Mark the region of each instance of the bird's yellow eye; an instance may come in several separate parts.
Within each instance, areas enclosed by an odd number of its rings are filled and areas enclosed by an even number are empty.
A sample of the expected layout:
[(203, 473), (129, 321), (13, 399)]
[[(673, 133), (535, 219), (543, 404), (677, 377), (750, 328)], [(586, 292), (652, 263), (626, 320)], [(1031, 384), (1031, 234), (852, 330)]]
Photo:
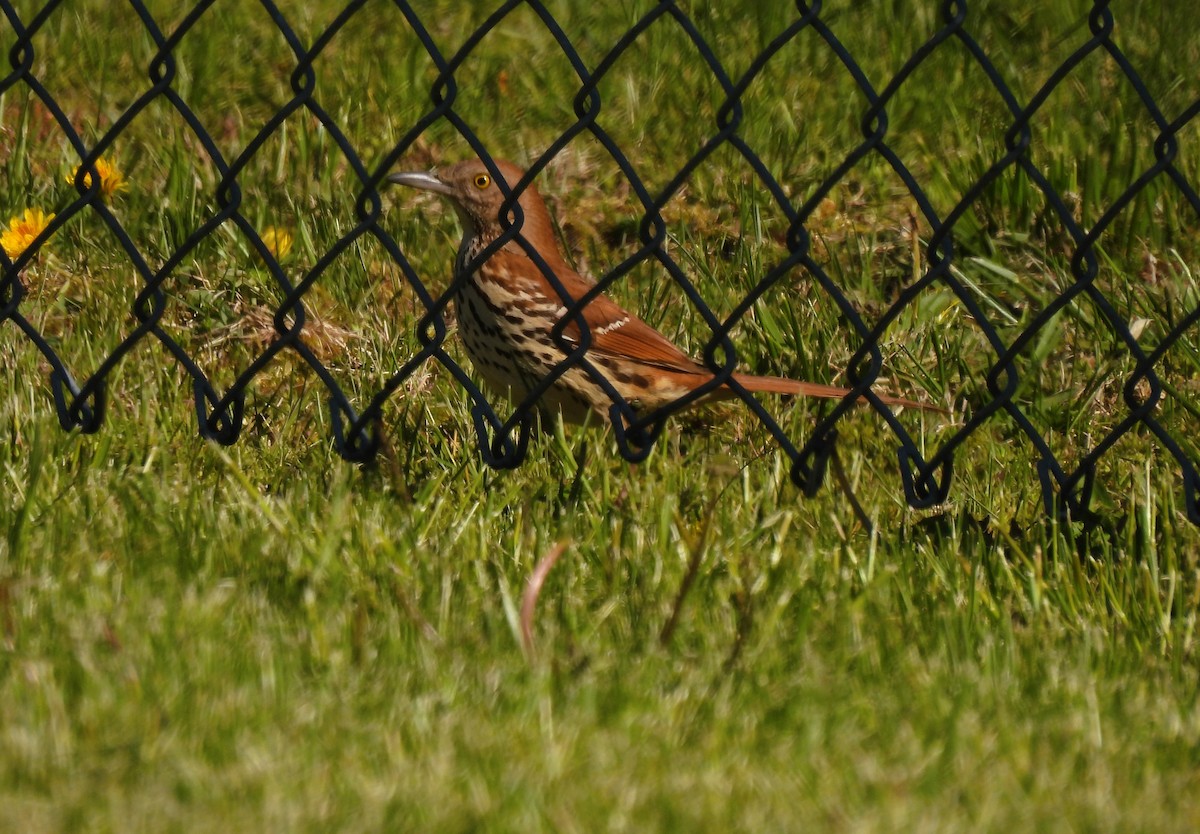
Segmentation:
[(481, 190), (487, 188), (491, 182), (489, 175), (482, 173), (475, 176), (474, 181), (474, 185)]

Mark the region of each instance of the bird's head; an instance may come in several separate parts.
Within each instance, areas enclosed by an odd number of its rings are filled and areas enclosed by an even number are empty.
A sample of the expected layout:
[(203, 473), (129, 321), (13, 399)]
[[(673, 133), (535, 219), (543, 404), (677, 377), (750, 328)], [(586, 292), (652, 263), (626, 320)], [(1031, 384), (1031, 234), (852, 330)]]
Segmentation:
[[(489, 243), (503, 233), (504, 227), (500, 221), (501, 206), (525, 172), (515, 164), (501, 159), (494, 159), (496, 172), (501, 175), (505, 188), (498, 183), (495, 176), (480, 159), (470, 159), (430, 172), (407, 172), (390, 174), (387, 179), (391, 182), (433, 192), (450, 198), (463, 225), (464, 239), (477, 247)], [(530, 184), (521, 194), (518, 201), (523, 215), (519, 230), (521, 235), (541, 251), (549, 243), (549, 251), (556, 252), (556, 244), (549, 215), (543, 200), (534, 185)], [(515, 226), (515, 219), (510, 214), (510, 220)]]

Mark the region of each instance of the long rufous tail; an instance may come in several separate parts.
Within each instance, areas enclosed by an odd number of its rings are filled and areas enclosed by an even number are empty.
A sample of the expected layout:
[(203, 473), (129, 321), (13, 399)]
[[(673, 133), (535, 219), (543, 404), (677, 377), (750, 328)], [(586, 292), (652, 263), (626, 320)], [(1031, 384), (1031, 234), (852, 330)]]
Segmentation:
[[(849, 393), (850, 389), (841, 387), (795, 380), (781, 377), (735, 374), (733, 378), (739, 385), (752, 392), (773, 393), (831, 399), (842, 399)], [(888, 405), (899, 406), (943, 413), (947, 413), (946, 409), (927, 403), (887, 395), (879, 394), (879, 398)], [(718, 392), (717, 397), (722, 397)]]

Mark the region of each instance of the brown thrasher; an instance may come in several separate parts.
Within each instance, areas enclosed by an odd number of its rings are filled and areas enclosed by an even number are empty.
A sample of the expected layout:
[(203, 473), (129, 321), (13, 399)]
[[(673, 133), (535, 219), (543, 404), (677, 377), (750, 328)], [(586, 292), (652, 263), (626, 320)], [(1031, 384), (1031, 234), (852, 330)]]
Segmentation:
[[(459, 334), (475, 367), (498, 393), (520, 400), (569, 354), (555, 339), (552, 330), (569, 306), (515, 238), (494, 253), (462, 282), (455, 298)], [(714, 378), (713, 371), (691, 358), (652, 327), (601, 294), (588, 302), (582, 311), (591, 340), (584, 357), (636, 411), (645, 412), (670, 403)], [(456, 278), (479, 252), (504, 232), (499, 217), (505, 195), (482, 160), (465, 160), (434, 173), (412, 172), (391, 174), (387, 180), (450, 197), (464, 231), (455, 266)], [(572, 270), (559, 251), (547, 207), (532, 183), (518, 196), (523, 218), (518, 234), (536, 250), (574, 302), (595, 285)], [(581, 363), (566, 370), (542, 396), (537, 406), (545, 417), (560, 411), (565, 422), (582, 423), (591, 410), (608, 420), (613, 400)], [(830, 398), (844, 398), (850, 389), (777, 377), (734, 374), (733, 379), (747, 391)], [(511, 191), (524, 174), (522, 168), (497, 158), (494, 165)], [(581, 334), (577, 321), (570, 321), (561, 333), (568, 349), (579, 345)], [(883, 403), (930, 409), (929, 404), (881, 395)], [(707, 401), (734, 396), (728, 386), (721, 386), (701, 399)]]

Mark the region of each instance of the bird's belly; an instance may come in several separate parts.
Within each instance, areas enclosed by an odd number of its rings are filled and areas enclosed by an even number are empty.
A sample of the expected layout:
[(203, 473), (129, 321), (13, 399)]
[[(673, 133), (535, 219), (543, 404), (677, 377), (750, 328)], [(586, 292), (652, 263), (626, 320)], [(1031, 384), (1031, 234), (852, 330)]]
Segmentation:
[[(540, 303), (528, 297), (492, 298), (469, 282), (456, 296), (458, 330), (467, 353), (476, 369), (491, 389), (518, 403), (563, 361), (567, 354), (553, 342), (551, 332), (556, 311), (544, 298)], [(538, 399), (538, 410), (549, 417), (560, 412), (565, 422), (582, 423), (593, 408), (607, 413), (608, 399), (601, 388), (581, 368), (573, 367), (564, 371)]]

